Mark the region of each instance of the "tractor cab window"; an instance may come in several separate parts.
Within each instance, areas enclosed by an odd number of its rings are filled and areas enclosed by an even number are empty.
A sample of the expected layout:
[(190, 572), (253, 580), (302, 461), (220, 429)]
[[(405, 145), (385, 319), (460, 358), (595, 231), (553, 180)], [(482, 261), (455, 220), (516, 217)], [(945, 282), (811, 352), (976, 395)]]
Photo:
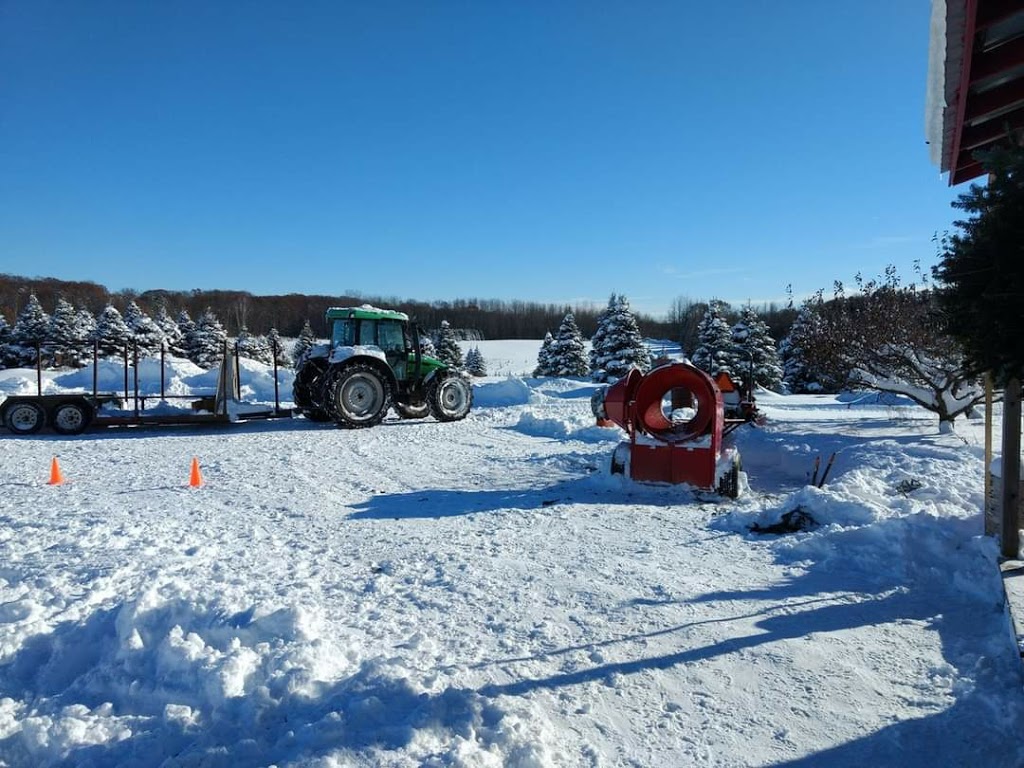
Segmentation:
[(376, 338), (377, 324), (377, 320), (360, 320), (357, 344), (367, 346), (377, 344)]
[(378, 328), (378, 346), (387, 353), (404, 353), (406, 349), (405, 339), (402, 324), (395, 321), (380, 321)]
[(354, 333), (355, 329), (353, 321), (345, 319), (334, 320), (332, 332), (332, 346), (353, 346), (356, 342)]

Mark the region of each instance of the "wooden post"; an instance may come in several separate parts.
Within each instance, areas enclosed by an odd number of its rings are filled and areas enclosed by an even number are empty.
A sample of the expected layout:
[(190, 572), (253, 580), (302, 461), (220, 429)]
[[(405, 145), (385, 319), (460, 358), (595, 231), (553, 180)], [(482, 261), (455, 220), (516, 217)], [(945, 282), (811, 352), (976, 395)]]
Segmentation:
[(1004, 558), (1015, 559), (1019, 556), (1019, 531), (1018, 508), (1019, 503), (1021, 428), (1021, 381), (1017, 378), (1013, 378), (1008, 381), (1004, 391), (1002, 451), (1001, 538), (1001, 553)]

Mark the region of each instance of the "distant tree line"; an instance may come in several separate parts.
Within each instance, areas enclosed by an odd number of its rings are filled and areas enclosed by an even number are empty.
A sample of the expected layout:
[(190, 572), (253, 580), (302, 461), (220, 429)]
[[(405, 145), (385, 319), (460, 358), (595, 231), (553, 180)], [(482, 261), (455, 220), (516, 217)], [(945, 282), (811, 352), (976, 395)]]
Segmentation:
[[(513, 300), (469, 298), (430, 302), (382, 296), (370, 296), (355, 292), (333, 295), (290, 294), (257, 296), (244, 291), (216, 290), (169, 291), (165, 290), (125, 290), (113, 292), (96, 283), (0, 274), (0, 314), (12, 325), (31, 294), (46, 308), (53, 308), (60, 298), (97, 316), (110, 304), (124, 314), (131, 301), (152, 318), (164, 306), (172, 316), (183, 310), (193, 317), (200, 317), (208, 308), (220, 320), (227, 335), (237, 336), (243, 326), (253, 333), (266, 334), (274, 327), (284, 337), (298, 337), (307, 321), (316, 337), (327, 337), (324, 314), (327, 307), (368, 304), (403, 311), (430, 332), (436, 332), (445, 320), (460, 340), (507, 339), (541, 339), (549, 332), (556, 332), (567, 311), (571, 311), (581, 332), (588, 337), (596, 333), (602, 306), (586, 304), (574, 306)], [(682, 297), (674, 301), (664, 320), (637, 312), (636, 319), (649, 337), (678, 340), (687, 351), (694, 348), (696, 326), (709, 304)], [(796, 312), (777, 304), (756, 307), (776, 338), (784, 336)], [(740, 311), (728, 308), (732, 322), (738, 319)]]

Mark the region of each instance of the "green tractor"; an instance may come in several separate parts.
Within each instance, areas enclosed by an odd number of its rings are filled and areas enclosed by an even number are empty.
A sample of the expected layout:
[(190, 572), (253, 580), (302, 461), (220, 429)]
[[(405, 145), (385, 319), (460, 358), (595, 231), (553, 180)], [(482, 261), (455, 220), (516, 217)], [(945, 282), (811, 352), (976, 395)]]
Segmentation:
[(420, 331), (404, 313), (365, 306), (351, 308), (329, 308), (326, 313), (327, 324), (331, 330), (330, 344), (313, 346), (298, 363), (293, 388), (295, 406), (312, 421), (333, 421), (341, 427), (364, 428), (379, 424), (392, 406), (403, 419), (417, 419), (432, 415), (439, 421), (456, 421), (466, 417), (472, 405), (472, 386), (466, 378), (439, 360), (422, 354), (420, 347)]

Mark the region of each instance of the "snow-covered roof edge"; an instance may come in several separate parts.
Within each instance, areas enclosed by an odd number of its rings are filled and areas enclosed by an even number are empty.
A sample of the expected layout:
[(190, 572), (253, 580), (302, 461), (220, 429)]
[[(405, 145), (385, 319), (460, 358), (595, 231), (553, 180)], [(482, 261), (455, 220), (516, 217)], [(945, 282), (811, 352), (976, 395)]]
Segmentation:
[(946, 35), (946, 0), (933, 0), (930, 27), (929, 55), (925, 107), (925, 138), (929, 145), (930, 161), (936, 165), (941, 165), (943, 144), (943, 117), (946, 106), (945, 87)]

